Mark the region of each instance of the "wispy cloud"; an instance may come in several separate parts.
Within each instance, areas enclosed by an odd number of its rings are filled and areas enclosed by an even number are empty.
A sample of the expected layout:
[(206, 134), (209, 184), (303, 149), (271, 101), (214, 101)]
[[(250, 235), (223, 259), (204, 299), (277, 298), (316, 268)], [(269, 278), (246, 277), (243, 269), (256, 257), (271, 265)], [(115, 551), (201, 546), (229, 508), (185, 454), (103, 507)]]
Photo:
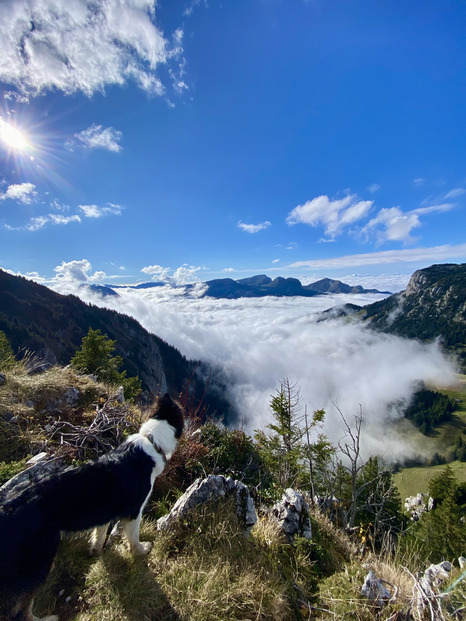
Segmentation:
[(264, 230), (271, 226), (271, 222), (265, 221), (261, 223), (255, 224), (246, 224), (239, 220), (237, 227), (246, 232), (252, 234), (254, 234)]
[(29, 103), (29, 98), (23, 95), (21, 95), (15, 91), (6, 91), (3, 95), (4, 99), (7, 100), (14, 101), (18, 103), (27, 104)]
[(87, 218), (100, 218), (109, 215), (121, 215), (122, 209), (118, 204), (108, 203), (102, 207), (94, 204), (90, 205), (79, 205), (78, 207), (83, 214)]
[(94, 124), (82, 131), (74, 134), (74, 138), (65, 143), (66, 148), (72, 151), (78, 146), (87, 149), (102, 149), (117, 153), (121, 151), (122, 149), (120, 142), (122, 138), (122, 132), (113, 128), (114, 127), (103, 128), (102, 125)]
[(373, 183), (367, 187), (367, 190), (372, 194), (376, 193), (381, 187), (379, 184), (375, 183)]
[(414, 209), (409, 212), (409, 214), (422, 215), (433, 213), (443, 213), (449, 211), (455, 207), (455, 203), (450, 203), (442, 203)]
[(456, 187), (458, 188), (454, 188), (448, 192), (445, 196), (445, 199), (457, 198), (465, 194), (466, 194), (466, 189), (461, 187)]
[(24, 228), (30, 231), (37, 231), (41, 229), (48, 224), (57, 225), (66, 225), (72, 223), (80, 223), (81, 219), (78, 215), (64, 216), (61, 214), (49, 214), (47, 215), (39, 216), (31, 218), (27, 223)]
[(290, 226), (302, 223), (314, 227), (323, 226), (325, 234), (332, 238), (339, 235), (350, 226), (366, 217), (373, 205), (373, 201), (360, 201), (356, 195), (348, 195), (341, 199), (332, 200), (326, 195), (321, 195), (303, 204), (296, 207), (289, 213), (286, 221)]
[(415, 186), (420, 187), (424, 185), (426, 181), (426, 179), (421, 177), (413, 179), (413, 182)]
[(349, 268), (361, 266), (404, 263), (423, 262), (433, 262), (449, 260), (459, 260), (464, 261), (466, 258), (466, 243), (457, 245), (445, 245), (432, 247), (397, 250), (382, 251), (373, 253), (357, 254), (318, 260), (301, 261), (290, 264), (288, 267), (293, 268), (330, 269), (341, 268)]
[(8, 199), (24, 204), (30, 204), (37, 197), (36, 187), (33, 183), (26, 182), (25, 183), (9, 185), (4, 193), (0, 193), (0, 200), (8, 200)]
[(36, 95), (45, 91), (59, 90), (69, 94), (80, 91), (89, 96), (98, 91), (103, 91), (108, 85), (122, 85), (130, 79), (142, 89), (152, 94), (162, 94), (165, 88), (157, 74), (159, 66), (177, 62), (182, 51), (179, 41), (173, 49), (168, 40), (154, 24), (155, 4), (154, 0), (119, 0), (118, 2), (75, 0), (3, 0), (0, 4), (0, 80), (5, 83), (15, 85), (23, 95)]

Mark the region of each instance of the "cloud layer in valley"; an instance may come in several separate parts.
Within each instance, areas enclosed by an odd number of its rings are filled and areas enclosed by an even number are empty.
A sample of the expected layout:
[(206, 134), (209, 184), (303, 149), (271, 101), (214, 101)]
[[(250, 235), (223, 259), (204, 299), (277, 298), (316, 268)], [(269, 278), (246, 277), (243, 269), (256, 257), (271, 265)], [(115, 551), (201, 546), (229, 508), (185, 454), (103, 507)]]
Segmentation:
[[(407, 456), (411, 450), (389, 422), (401, 417), (395, 404), (409, 401), (417, 380), (444, 385), (454, 383), (455, 371), (453, 363), (445, 358), (436, 344), (425, 345), (417, 342), (372, 332), (358, 324), (335, 320), (316, 322), (316, 312), (347, 302), (363, 305), (382, 297), (378, 295), (349, 295), (327, 296), (309, 299), (289, 298), (272, 298), (229, 300), (196, 299), (184, 297), (181, 291), (166, 286), (143, 290), (119, 289), (120, 298), (87, 299), (133, 316), (146, 328), (176, 347), (189, 358), (202, 360), (220, 370), (230, 398), (238, 410), (241, 423), (249, 433), (258, 428), (264, 428), (271, 420), (268, 404), (283, 378), (287, 377), (300, 386), (303, 403), (310, 410), (324, 408), (327, 412), (326, 431), (334, 442), (340, 440), (343, 432), (339, 415), (332, 402), (336, 403), (349, 420), (362, 408), (366, 422), (364, 444), (364, 451), (384, 454), (387, 458)], [(80, 296), (92, 294), (81, 290)]]

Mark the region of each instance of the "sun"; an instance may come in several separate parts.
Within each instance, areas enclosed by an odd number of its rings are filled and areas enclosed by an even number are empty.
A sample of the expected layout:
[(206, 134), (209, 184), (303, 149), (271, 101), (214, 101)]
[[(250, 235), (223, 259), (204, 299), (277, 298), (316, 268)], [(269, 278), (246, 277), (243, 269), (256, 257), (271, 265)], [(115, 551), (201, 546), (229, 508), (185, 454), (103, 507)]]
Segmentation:
[(25, 151), (29, 145), (27, 140), (24, 134), (16, 127), (11, 124), (4, 121), (0, 117), (0, 140), (10, 149), (19, 152)]

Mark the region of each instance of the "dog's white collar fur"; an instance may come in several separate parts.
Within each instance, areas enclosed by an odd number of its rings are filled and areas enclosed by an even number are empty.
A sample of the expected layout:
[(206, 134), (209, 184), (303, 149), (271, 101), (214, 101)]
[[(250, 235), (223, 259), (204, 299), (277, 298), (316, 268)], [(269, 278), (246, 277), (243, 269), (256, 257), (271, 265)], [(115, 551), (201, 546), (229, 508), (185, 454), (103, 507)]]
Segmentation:
[(141, 426), (139, 432), (129, 437), (127, 441), (134, 442), (145, 439), (149, 441), (154, 449), (162, 458), (165, 462), (169, 460), (176, 448), (178, 441), (175, 435), (175, 430), (166, 420), (150, 419)]

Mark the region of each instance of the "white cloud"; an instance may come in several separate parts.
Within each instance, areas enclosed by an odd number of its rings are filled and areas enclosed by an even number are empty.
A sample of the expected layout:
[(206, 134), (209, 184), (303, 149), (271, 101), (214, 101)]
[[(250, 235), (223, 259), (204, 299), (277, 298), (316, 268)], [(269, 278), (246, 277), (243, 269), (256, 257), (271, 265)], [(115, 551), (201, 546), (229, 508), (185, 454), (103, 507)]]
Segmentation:
[(76, 144), (87, 149), (102, 149), (114, 152), (119, 152), (123, 149), (120, 143), (122, 136), (122, 132), (111, 127), (103, 129), (101, 125), (94, 124), (79, 133), (74, 133), (74, 140), (67, 141), (65, 145), (69, 150), (73, 150)]
[(81, 218), (77, 215), (68, 216), (68, 217), (64, 216), (60, 214), (49, 214), (49, 218), (53, 225), (54, 224), (59, 224), (64, 225), (68, 224), (72, 222), (81, 222)]
[(4, 193), (0, 193), (0, 200), (5, 200), (9, 199), (24, 204), (30, 204), (35, 198), (37, 194), (35, 190), (35, 185), (26, 181), (25, 183), (9, 185), (7, 189)]
[(420, 177), (415, 179), (414, 178), (413, 182), (415, 186), (419, 187), (425, 184), (426, 180), (427, 179), (423, 178)]
[(303, 204), (296, 207), (289, 213), (286, 221), (290, 225), (294, 225), (300, 223), (307, 224), (313, 227), (323, 226), (326, 235), (334, 237), (342, 233), (344, 229), (364, 218), (368, 213), (373, 205), (373, 201), (358, 201), (356, 195), (348, 195), (341, 199), (332, 200), (326, 195), (321, 195)]
[(29, 99), (25, 96), (18, 93), (14, 91), (6, 91), (8, 92), (4, 92), (4, 99), (14, 101), (18, 103), (28, 104), (29, 103)]
[(427, 263), (457, 260), (466, 261), (466, 244), (458, 245), (445, 245), (433, 247), (382, 251), (373, 253), (357, 254), (318, 260), (302, 261), (291, 264), (287, 267), (294, 268), (307, 267), (313, 269), (324, 269), (347, 268), (372, 265), (382, 265), (404, 263), (413, 263), (420, 262)]
[[(379, 242), (392, 241), (401, 241), (407, 243), (412, 241), (411, 232), (414, 228), (419, 227), (421, 224), (417, 214), (413, 212), (404, 213), (399, 207), (394, 207), (390, 208), (384, 208), (379, 211), (376, 217), (370, 220), (362, 230), (363, 234), (367, 234), (376, 231)], [(378, 229), (382, 226), (382, 230)]]
[(176, 270), (158, 265), (150, 265), (141, 269), (141, 272), (150, 276), (153, 281), (165, 282), (176, 285), (184, 285), (200, 281), (199, 280), (196, 274), (202, 269), (201, 267), (191, 266), (186, 264), (179, 267)]
[(155, 0), (24, 0), (3, 0), (0, 4), (0, 80), (8, 84), (13, 84), (24, 95), (36, 95), (46, 91), (59, 90), (69, 94), (80, 91), (89, 96), (98, 91), (103, 91), (108, 85), (122, 85), (129, 80), (135, 81), (138, 86), (149, 93), (162, 94), (165, 89), (156, 73), (160, 65), (168, 65), (177, 60), (182, 52), (179, 40), (174, 50), (170, 48), (168, 41), (155, 25)]
[(425, 207), (417, 208), (408, 212), (409, 214), (422, 215), (433, 213), (443, 213), (449, 211), (455, 207), (455, 203), (442, 203), (440, 204), (432, 205)]
[(165, 282), (169, 280), (169, 274), (171, 270), (170, 268), (163, 267), (159, 265), (149, 265), (141, 269), (141, 272), (150, 276), (153, 281), (158, 281)]
[(106, 277), (105, 272), (101, 271), (90, 273), (92, 269), (91, 263), (86, 259), (81, 260), (75, 260), (68, 262), (63, 261), (60, 265), (54, 268), (56, 275), (53, 280), (53, 286), (64, 292), (73, 291), (73, 285), (98, 281)]
[(30, 231), (36, 231), (42, 228), (46, 225), (49, 220), (50, 219), (46, 216), (38, 216), (30, 219), (26, 225), (25, 228)]
[(465, 194), (466, 193), (466, 189), (461, 187), (457, 187), (459, 188), (454, 188), (448, 192), (445, 196), (445, 199), (456, 198)]
[(121, 206), (111, 203), (107, 203), (105, 207), (100, 207), (96, 205), (79, 205), (78, 207), (83, 213), (86, 218), (98, 218), (103, 217), (109, 215), (121, 215)]
[(176, 285), (182, 285), (189, 284), (195, 282), (199, 280), (196, 274), (201, 268), (199, 267), (185, 265), (178, 268), (175, 271), (173, 275), (173, 280)]
[(246, 232), (251, 233), (249, 234), (254, 234), (266, 229), (270, 226), (271, 226), (271, 222), (267, 221), (257, 224), (248, 224), (244, 223), (240, 220), (237, 225), (237, 227)]
[(76, 222), (80, 224), (81, 219), (78, 215), (64, 216), (61, 214), (49, 214), (31, 218), (24, 227), (25, 229), (33, 232), (42, 229), (45, 225), (49, 224), (56, 225), (65, 225)]
[(376, 193), (381, 187), (379, 184), (375, 183), (373, 183), (367, 187), (367, 190), (372, 194)]
[(408, 401), (417, 380), (446, 385), (454, 379), (454, 366), (444, 358), (436, 344), (428, 345), (370, 331), (358, 324), (335, 321), (318, 323), (313, 320), (313, 313), (345, 302), (363, 304), (382, 298), (378, 296), (334, 295), (308, 299), (269, 298), (232, 300), (192, 299), (174, 293), (169, 287), (140, 290), (119, 289), (120, 297), (103, 301), (89, 296), (88, 301), (107, 306), (134, 317), (146, 328), (177, 348), (189, 358), (203, 360), (215, 369), (220, 368), (227, 393), (236, 405), (249, 433), (271, 422), (268, 405), (282, 378), (287, 377), (299, 384), (304, 403), (310, 412), (321, 407), (327, 410), (326, 431), (335, 443), (342, 437), (341, 421), (331, 402), (336, 401), (348, 418), (358, 412), (361, 403), (367, 423), (363, 446), (366, 455), (373, 452), (396, 458), (409, 455), (411, 450), (389, 422), (400, 418), (393, 403)]

